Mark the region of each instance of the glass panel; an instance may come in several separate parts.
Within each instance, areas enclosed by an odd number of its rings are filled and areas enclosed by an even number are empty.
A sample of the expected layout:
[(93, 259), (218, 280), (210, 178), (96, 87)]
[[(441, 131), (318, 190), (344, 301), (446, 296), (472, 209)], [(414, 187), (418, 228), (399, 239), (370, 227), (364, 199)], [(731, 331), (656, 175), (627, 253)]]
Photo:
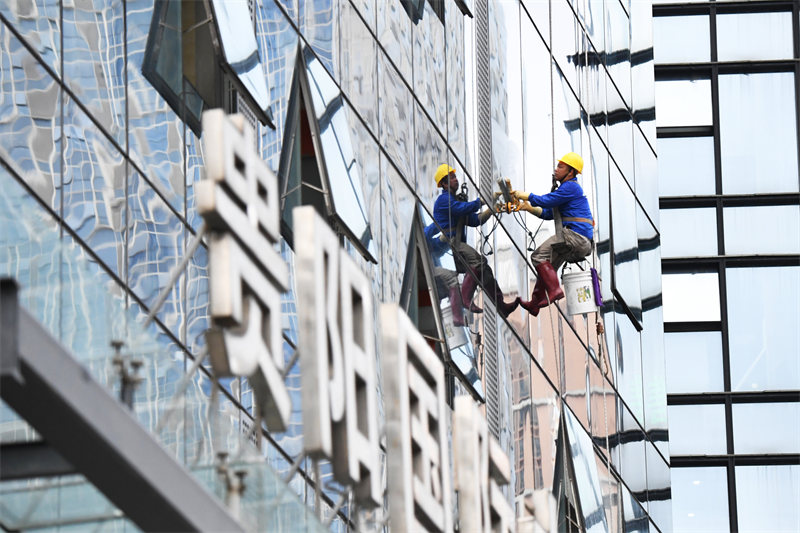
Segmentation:
[(684, 15), (682, 16), (661, 16), (653, 18), (653, 37), (654, 59), (657, 64), (710, 61), (710, 32), (708, 15)]
[(797, 389), (800, 382), (800, 365), (797, 355), (800, 351), (800, 330), (798, 326), (798, 302), (800, 298), (800, 267), (776, 267), (772, 268), (730, 268), (726, 270), (729, 331), (731, 382), (731, 391), (760, 390), (788, 390)]
[(445, 85), (447, 78), (441, 74), (446, 72), (445, 63), (445, 44), (444, 27), (431, 6), (431, 2), (427, 1), (424, 4), (424, 14), (421, 20), (412, 27), (413, 37), (413, 85), (415, 94), (428, 114), (437, 125), (442, 132), (446, 130), (446, 118)]
[(320, 63), (337, 81), (340, 77), (339, 66), (339, 12), (340, 0), (298, 0), (298, 14), (300, 31), (319, 59)]
[(64, 220), (97, 255), (112, 273), (121, 279), (125, 278), (124, 226), (126, 222), (125, 179), (126, 166), (123, 157), (103, 133), (99, 131), (71, 98), (64, 98), (64, 180), (63, 186)]
[(673, 531), (672, 522), (671, 483), (670, 470), (668, 465), (652, 444), (647, 443), (647, 451), (648, 497), (648, 511), (652, 520), (658, 525), (661, 531)]
[[(522, 17), (529, 16), (546, 43), (550, 44), (550, 29), (549, 18), (550, 4), (549, 0), (520, 0), (526, 10), (521, 12)], [(526, 16), (524, 12), (528, 11)]]
[(734, 450), (736, 454), (800, 453), (800, 403), (788, 403), (733, 404), (733, 416)]
[(634, 315), (637, 320), (641, 320), (641, 299), (639, 273), (638, 246), (636, 222), (636, 210), (637, 204), (634, 196), (627, 183), (614, 165), (611, 165), (611, 185), (612, 245), (614, 269), (612, 283), (618, 297), (622, 298)]
[(124, 66), (125, 56), (124, 8), (122, 0), (105, 0), (76, 7), (74, 3), (66, 3), (63, 7), (63, 38), (64, 54), (63, 75), (65, 82), (72, 90), (77, 99), (87, 106), (89, 111), (120, 145), (125, 146), (126, 118)]
[(628, 488), (623, 483), (621, 487), (623, 510), (623, 529), (624, 533), (647, 533), (649, 530), (649, 522), (647, 512)]
[(412, 29), (411, 19), (405, 11), (400, 1), (393, 2), (377, 1), (377, 37), (383, 49), (404, 78), (411, 84), (412, 80), (412, 69), (411, 65), (412, 51), (412, 43), (411, 39)]
[(598, 474), (595, 456), (591, 439), (585, 432), (578, 421), (572, 414), (568, 408), (564, 411), (570, 450), (581, 509), (583, 515), (585, 531), (590, 532), (609, 532), (603, 505), (603, 495)]
[(314, 112), (317, 123), (326, 176), (332, 197), (334, 215), (339, 219), (350, 233), (349, 238), (371, 257), (375, 258), (375, 247), (371, 229), (367, 215), (368, 209), (364, 199), (361, 168), (357, 161), (347, 117), (351, 111), (338, 88), (314, 55), (306, 49), (303, 53)]
[[(0, 121), (0, 157), (26, 184), (44, 204), (57, 212), (61, 203), (61, 116), (60, 109), (61, 95), (60, 86), (30, 54), (20, 41), (8, 30), (4, 24), (0, 24)], [(49, 10), (38, 8), (43, 15)], [(55, 6), (56, 16), (58, 21), (58, 7)]]
[[(0, 11), (11, 24), (34, 49), (45, 64), (51, 68), (57, 75), (60, 71), (60, 52), (61, 48), (60, 19), (61, 0), (29, 0), (12, 2), (6, 1), (0, 2)], [(4, 28), (0, 30), (0, 35), (3, 35)], [(4, 36), (3, 45), (7, 44)]]
[[(169, 274), (178, 262), (183, 253), (184, 227), (178, 218), (146, 180), (134, 171), (128, 176), (128, 234), (127, 238), (128, 270), (128, 283), (130, 290), (146, 304), (152, 304), (168, 280)], [(168, 325), (175, 335), (180, 338), (182, 327), (182, 283), (176, 283), (157, 315), (164, 324)]]
[(706, 126), (712, 124), (711, 98), (711, 85), (709, 79), (697, 79), (695, 80), (661, 80), (656, 82), (655, 92), (656, 98), (656, 125), (660, 127), (683, 126)]
[[(693, 332), (665, 333), (664, 340), (666, 357), (667, 389), (668, 393), (687, 393), (720, 392), (724, 390), (722, 359), (722, 341), (720, 332)], [(686, 371), (691, 368), (691, 372)]]
[[(552, 41), (551, 46), (553, 59), (563, 73), (563, 84), (565, 89), (569, 86), (578, 91), (577, 61), (585, 45), (584, 40), (577, 37), (582, 34), (581, 28), (568, 2), (551, 2), (550, 6), (551, 14), (551, 27), (560, 29), (552, 32)], [(556, 84), (554, 91), (559, 92), (558, 84)], [(554, 78), (559, 75), (554, 69)]]
[(631, 66), (632, 92), (634, 121), (639, 125), (647, 140), (652, 146), (656, 146), (654, 60), (651, 51), (653, 44), (653, 28), (652, 5), (648, 2), (632, 2), (630, 7), (631, 25)]
[(668, 407), (669, 425), (670, 452), (673, 456), (680, 455), (722, 455), (727, 453), (726, 436), (725, 405), (673, 405)]
[(681, 468), (671, 468), (672, 492), (673, 522), (674, 531), (696, 531), (722, 533), (730, 531), (729, 524), (727, 475), (725, 467)]
[[(414, 107), (412, 95), (396, 70), (385, 57), (382, 53), (378, 60), (379, 74), (379, 98), (378, 102), (379, 110), (380, 136), (381, 144), (394, 163), (410, 183), (414, 184), (414, 151), (413, 129), (409, 126), (413, 120)], [(400, 14), (408, 21), (407, 15), (401, 10)]]
[(717, 255), (717, 235), (716, 208), (691, 208), (689, 209), (665, 209), (660, 211), (661, 226), (661, 251), (663, 257), (695, 257)]
[(800, 508), (797, 504), (800, 499), (800, 465), (771, 465), (769, 466), (739, 466), (735, 467), (736, 485), (736, 498), (739, 532), (800, 532)]
[(731, 207), (723, 209), (725, 254), (734, 255), (773, 254), (800, 254), (800, 224), (782, 223), (779, 230), (775, 228), (774, 221), (795, 221), (800, 220), (800, 206), (786, 206)]
[(457, 9), (447, 8), (445, 12), (446, 20), (445, 38), (446, 56), (446, 70), (445, 93), (447, 108), (447, 126), (446, 137), (457, 158), (464, 162), (468, 169), (470, 165), (468, 158), (473, 154), (468, 154), (467, 147), (467, 131), (473, 129), (471, 124), (467, 123), (467, 108), (474, 109), (475, 96), (474, 77), (474, 60), (467, 61), (467, 51), (472, 49), (472, 42), (474, 38), (474, 19), (465, 16)]
[(266, 112), (270, 104), (265, 71), (260, 57), (253, 24), (247, 2), (230, 2), (222, 0), (212, 0), (213, 8), (221, 42), (226, 61), (237, 76), (259, 108)]
[(552, 124), (551, 93), (549, 83), (541, 83), (542, 72), (547, 72), (550, 67), (549, 54), (536, 30), (527, 18), (522, 16), (521, 38), (522, 48), (525, 52), (525, 59), (522, 63), (523, 127), (523, 151), (525, 175), (525, 183), (517, 183), (522, 176), (512, 176), (512, 185), (522, 190), (544, 192), (553, 169), (552, 164), (553, 152), (552, 129), (546, 126)]
[(395, 302), (399, 301), (402, 280), (410, 237), (411, 223), (414, 212), (415, 199), (411, 190), (395, 169), (387, 160), (382, 151), (380, 155), (381, 167), (381, 182), (383, 186), (383, 191), (381, 195), (381, 212), (386, 221), (398, 221), (398, 223), (385, 223), (384, 230), (381, 234), (382, 244), (382, 256), (380, 263), (382, 267), (383, 288), (382, 301)]
[(713, 137), (681, 137), (679, 138), (659, 138), (657, 142), (659, 182), (659, 196), (670, 196), (711, 195), (716, 193)]
[[(183, 172), (183, 125), (166, 101), (144, 76), (142, 70), (154, 9), (154, 0), (126, 0), (126, 6), (128, 59), (127, 63), (129, 128), (128, 137), (130, 157), (147, 175), (167, 201), (180, 213), (184, 212), (185, 183)], [(181, 68), (177, 67), (167, 72), (180, 74)], [(164, 48), (168, 54), (172, 48)]]
[(740, 194), (786, 192), (798, 192), (798, 182), (797, 135), (795, 99), (795, 80), (793, 72), (777, 73), (733, 74), (719, 76), (720, 135), (723, 190), (724, 194)]
[[(718, 273), (702, 273), (682, 274), (664, 274), (662, 278), (664, 317), (664, 322), (679, 322), (720, 321), (720, 306)], [(693, 305), (686, 305), (689, 301)]]
[(630, 21), (625, 9), (620, 2), (606, 1), (605, 6), (606, 17), (605, 22), (605, 41), (606, 67), (610, 76), (623, 98), (626, 105), (630, 108), (631, 100), (631, 78), (630, 33)]
[(789, 59), (793, 58), (793, 40), (792, 17), (791, 12), (718, 14), (716, 17), (718, 57), (718, 61)]
[[(416, 174), (417, 178), (416, 191), (422, 203), (432, 209), (439, 192), (433, 178), (439, 165), (449, 160), (445, 142), (424, 113), (420, 105), (414, 102), (415, 118), (414, 126), (415, 134), (415, 152)], [(460, 181), (467, 181), (462, 172), (456, 171)], [(438, 21), (434, 15), (434, 21)]]
[(342, 6), (341, 49), (342, 90), (349, 96), (350, 101), (373, 132), (378, 132), (378, 54), (374, 39), (350, 2), (344, 2)]
[(606, 94), (608, 114), (608, 142), (609, 152), (618, 166), (625, 178), (633, 188), (635, 184), (634, 180), (633, 131), (634, 127), (632, 117), (620, 94), (609, 79), (606, 88)]

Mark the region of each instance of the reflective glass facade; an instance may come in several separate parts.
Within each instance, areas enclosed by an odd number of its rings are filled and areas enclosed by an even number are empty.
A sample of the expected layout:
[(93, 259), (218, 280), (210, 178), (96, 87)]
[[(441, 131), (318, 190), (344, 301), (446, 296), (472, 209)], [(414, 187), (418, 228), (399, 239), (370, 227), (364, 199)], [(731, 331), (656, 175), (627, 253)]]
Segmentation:
[[(676, 531), (797, 531), (800, 526), (794, 503), (800, 496), (797, 475), (800, 453), (796, 428), (800, 419), (800, 362), (798, 354), (800, 310), (796, 298), (800, 276), (800, 237), (797, 233), (800, 204), (798, 168), (800, 119), (800, 37), (797, 2), (719, 1), (686, 3), (663, 0), (653, 3), (654, 45), (657, 105), (660, 213), (663, 244), (665, 335), (674, 526)], [(702, 113), (672, 113), (686, 104), (671, 87), (688, 87), (706, 84), (692, 93), (690, 106)], [(686, 28), (697, 29), (687, 42)]]
[[(505, 495), (520, 511), (527, 494), (542, 488), (561, 496), (560, 516), (592, 531), (672, 531), (672, 513), (665, 358), (688, 342), (713, 343), (719, 339), (676, 339), (665, 348), (663, 324), (686, 309), (662, 292), (661, 232), (664, 227), (665, 255), (716, 256), (720, 241), (708, 232), (686, 249), (681, 241), (685, 220), (659, 216), (659, 169), (684, 166), (679, 143), (664, 148), (672, 158), (658, 162), (662, 124), (710, 129), (721, 103), (722, 82), (717, 74), (654, 84), (652, 4), (648, 1), (506, 0), (502, 1), (290, 0), (183, 2), (172, 0), (97, 0), (86, 5), (55, 0), (0, 2), (0, 195), (4, 220), (25, 209), (15, 232), (2, 227), (2, 274), (18, 278), (43, 322), (73, 353), (91, 345), (108, 364), (108, 328), (133, 331), (142, 323), (201, 227), (194, 187), (205, 176), (200, 111), (218, 107), (243, 114), (256, 129), (256, 148), (280, 181), (282, 219), (280, 253), (289, 266), (290, 290), (282, 296), (284, 360), (293, 361), (300, 335), (295, 299), (293, 206), (313, 205), (339, 234), (341, 244), (370, 278), (376, 301), (399, 302), (446, 365), (450, 395), (468, 394), (484, 406), (490, 429), (512, 461), (512, 482)], [(586, 161), (580, 180), (595, 219), (595, 246), (585, 265), (599, 271), (603, 304), (596, 313), (570, 316), (563, 301), (542, 310), (537, 319), (520, 308), (504, 319), (481, 290), (476, 301), (484, 313), (469, 315), (469, 327), (452, 327), (448, 288), (464, 281), (457, 252), (429, 248), (422, 229), (433, 222), (434, 172), (442, 162), (451, 165), (471, 196), (491, 202), (498, 178), (509, 178), (514, 189), (543, 194), (550, 190), (554, 161), (572, 150)], [(148, 393), (166, 402), (205, 346), (209, 294), (208, 251), (203, 243), (185, 266), (148, 331), (155, 351), (174, 365), (147, 375)], [(214, 453), (253, 428), (254, 391), (245, 378), (214, 381), (205, 365), (193, 379), (194, 409), (186, 409), (191, 428), (152, 421), (186, 464), (211, 467)], [(288, 476), (289, 492), (338, 531), (354, 527), (348, 502), (336, 509), (340, 494), (327, 463), (317, 473), (308, 459), (292, 467), (303, 448), (299, 365), (285, 378), (294, 402), (287, 432), (261, 431), (257, 440), (273, 475)], [(555, 232), (554, 223), (519, 214), (492, 217), (481, 227), (467, 229), (467, 242), (484, 255), (506, 301), (529, 296), (537, 279), (528, 253)], [(720, 270), (668, 270), (663, 286), (690, 287), (733, 280), (728, 264)], [(733, 318), (723, 284), (686, 321), (704, 326)], [(692, 391), (716, 380), (720, 359), (727, 373), (731, 343), (725, 338), (719, 353), (710, 352), (704, 372), (693, 375)], [(740, 368), (742, 384), (755, 379), (781, 387), (780, 353), (756, 368)], [(307, 516), (294, 507), (277, 517), (265, 503), (253, 516), (271, 516), (275, 524), (307, 524)], [(2, 442), (33, 435), (13, 414), (4, 410)], [(728, 105), (759, 87), (760, 82), (733, 76), (727, 86)], [(108, 308), (78, 336), (73, 323), (95, 306), (94, 298), (108, 299)], [(83, 294), (70, 279), (74, 263), (84, 265), (94, 291)], [(72, 525), (119, 519), (106, 501), (102, 520), (88, 511), (72, 518)], [(708, 193), (709, 185), (687, 178), (665, 190)], [(740, 345), (741, 350), (757, 351), (774, 337), (766, 329)], [(790, 181), (763, 177), (765, 190), (792, 193)], [(706, 414), (676, 413), (686, 432)], [(741, 174), (732, 162), (729, 191), (742, 186)], [(25, 527), (13, 511), (0, 519), (9, 528)], [(775, 98), (790, 98), (791, 84), (782, 79)], [(774, 238), (768, 246), (792, 249), (792, 238)], [(52, 242), (60, 255), (43, 260), (39, 254)], [(729, 124), (733, 143), (741, 142), (741, 124)], [(0, 485), (3, 492), (14, 495), (27, 487)], [(734, 210), (724, 212), (733, 221), (749, 215)], [(796, 160), (782, 167), (783, 178), (797, 167)], [(707, 223), (710, 211), (702, 211), (693, 224)], [(701, 53), (688, 45), (674, 56)], [(714, 27), (692, 18), (699, 29)]]

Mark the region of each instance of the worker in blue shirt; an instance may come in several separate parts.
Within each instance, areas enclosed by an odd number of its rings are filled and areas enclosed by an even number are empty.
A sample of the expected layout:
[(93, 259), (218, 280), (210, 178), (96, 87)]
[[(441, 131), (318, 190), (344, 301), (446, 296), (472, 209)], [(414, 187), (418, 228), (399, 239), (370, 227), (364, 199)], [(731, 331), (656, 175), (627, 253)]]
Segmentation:
[(560, 184), (552, 192), (541, 196), (520, 191), (513, 191), (513, 197), (524, 202), (523, 209), (543, 219), (550, 220), (554, 218), (553, 210), (557, 209), (560, 214), (563, 227), (560, 235), (557, 233), (535, 249), (531, 256), (531, 261), (539, 274), (530, 301), (522, 301), (520, 305), (535, 317), (540, 309), (565, 296), (558, 282), (557, 270), (567, 261), (580, 261), (592, 252), (593, 229), (594, 223), (588, 201), (577, 179), (583, 168), (583, 159), (577, 153), (571, 152), (564, 155), (558, 162), (552, 178)]
[(498, 312), (506, 317), (519, 305), (519, 297), (510, 303), (506, 303), (486, 258), (466, 243), (466, 226), (478, 227), (491, 217), (492, 210), (488, 208), (479, 213), (482, 202), (480, 197), (472, 201), (463, 201), (456, 196), (459, 184), (454, 168), (445, 163), (438, 167), (434, 177), (436, 183), (442, 190), (434, 205), (434, 220), (454, 252), (458, 272), (465, 274), (461, 295), (464, 306), (468, 306), (475, 312), (481, 309), (471, 303), (479, 281), (486, 295), (495, 302)]
[(458, 281), (458, 272), (442, 267), (441, 257), (450, 253), (450, 248), (446, 241), (441, 239), (441, 233), (436, 223), (431, 223), (423, 229), (433, 263), (433, 273), (439, 299), (449, 298), (453, 324), (458, 327), (465, 326), (462, 301)]

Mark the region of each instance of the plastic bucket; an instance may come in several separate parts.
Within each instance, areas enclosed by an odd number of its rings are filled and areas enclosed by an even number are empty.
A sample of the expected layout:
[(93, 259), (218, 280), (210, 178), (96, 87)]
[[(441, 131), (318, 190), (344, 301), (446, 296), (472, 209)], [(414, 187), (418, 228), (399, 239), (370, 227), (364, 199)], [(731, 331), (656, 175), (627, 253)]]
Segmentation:
[(567, 312), (571, 315), (583, 314), (597, 311), (595, 300), (591, 271), (580, 271), (564, 274), (562, 278), (564, 289), (566, 296)]

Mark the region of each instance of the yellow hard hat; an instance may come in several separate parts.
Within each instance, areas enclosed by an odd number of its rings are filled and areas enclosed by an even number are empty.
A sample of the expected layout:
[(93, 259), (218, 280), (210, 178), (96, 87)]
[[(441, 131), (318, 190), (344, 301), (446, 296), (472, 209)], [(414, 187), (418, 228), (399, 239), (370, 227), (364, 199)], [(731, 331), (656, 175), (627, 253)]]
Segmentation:
[(441, 164), (437, 169), (434, 179), (435, 179), (435, 183), (438, 187), (440, 181), (445, 177), (449, 175), (451, 172), (455, 172), (454, 168), (446, 164)]
[(574, 152), (569, 152), (560, 158), (559, 161), (562, 162), (576, 170), (579, 175), (582, 171), (584, 163), (581, 156)]

